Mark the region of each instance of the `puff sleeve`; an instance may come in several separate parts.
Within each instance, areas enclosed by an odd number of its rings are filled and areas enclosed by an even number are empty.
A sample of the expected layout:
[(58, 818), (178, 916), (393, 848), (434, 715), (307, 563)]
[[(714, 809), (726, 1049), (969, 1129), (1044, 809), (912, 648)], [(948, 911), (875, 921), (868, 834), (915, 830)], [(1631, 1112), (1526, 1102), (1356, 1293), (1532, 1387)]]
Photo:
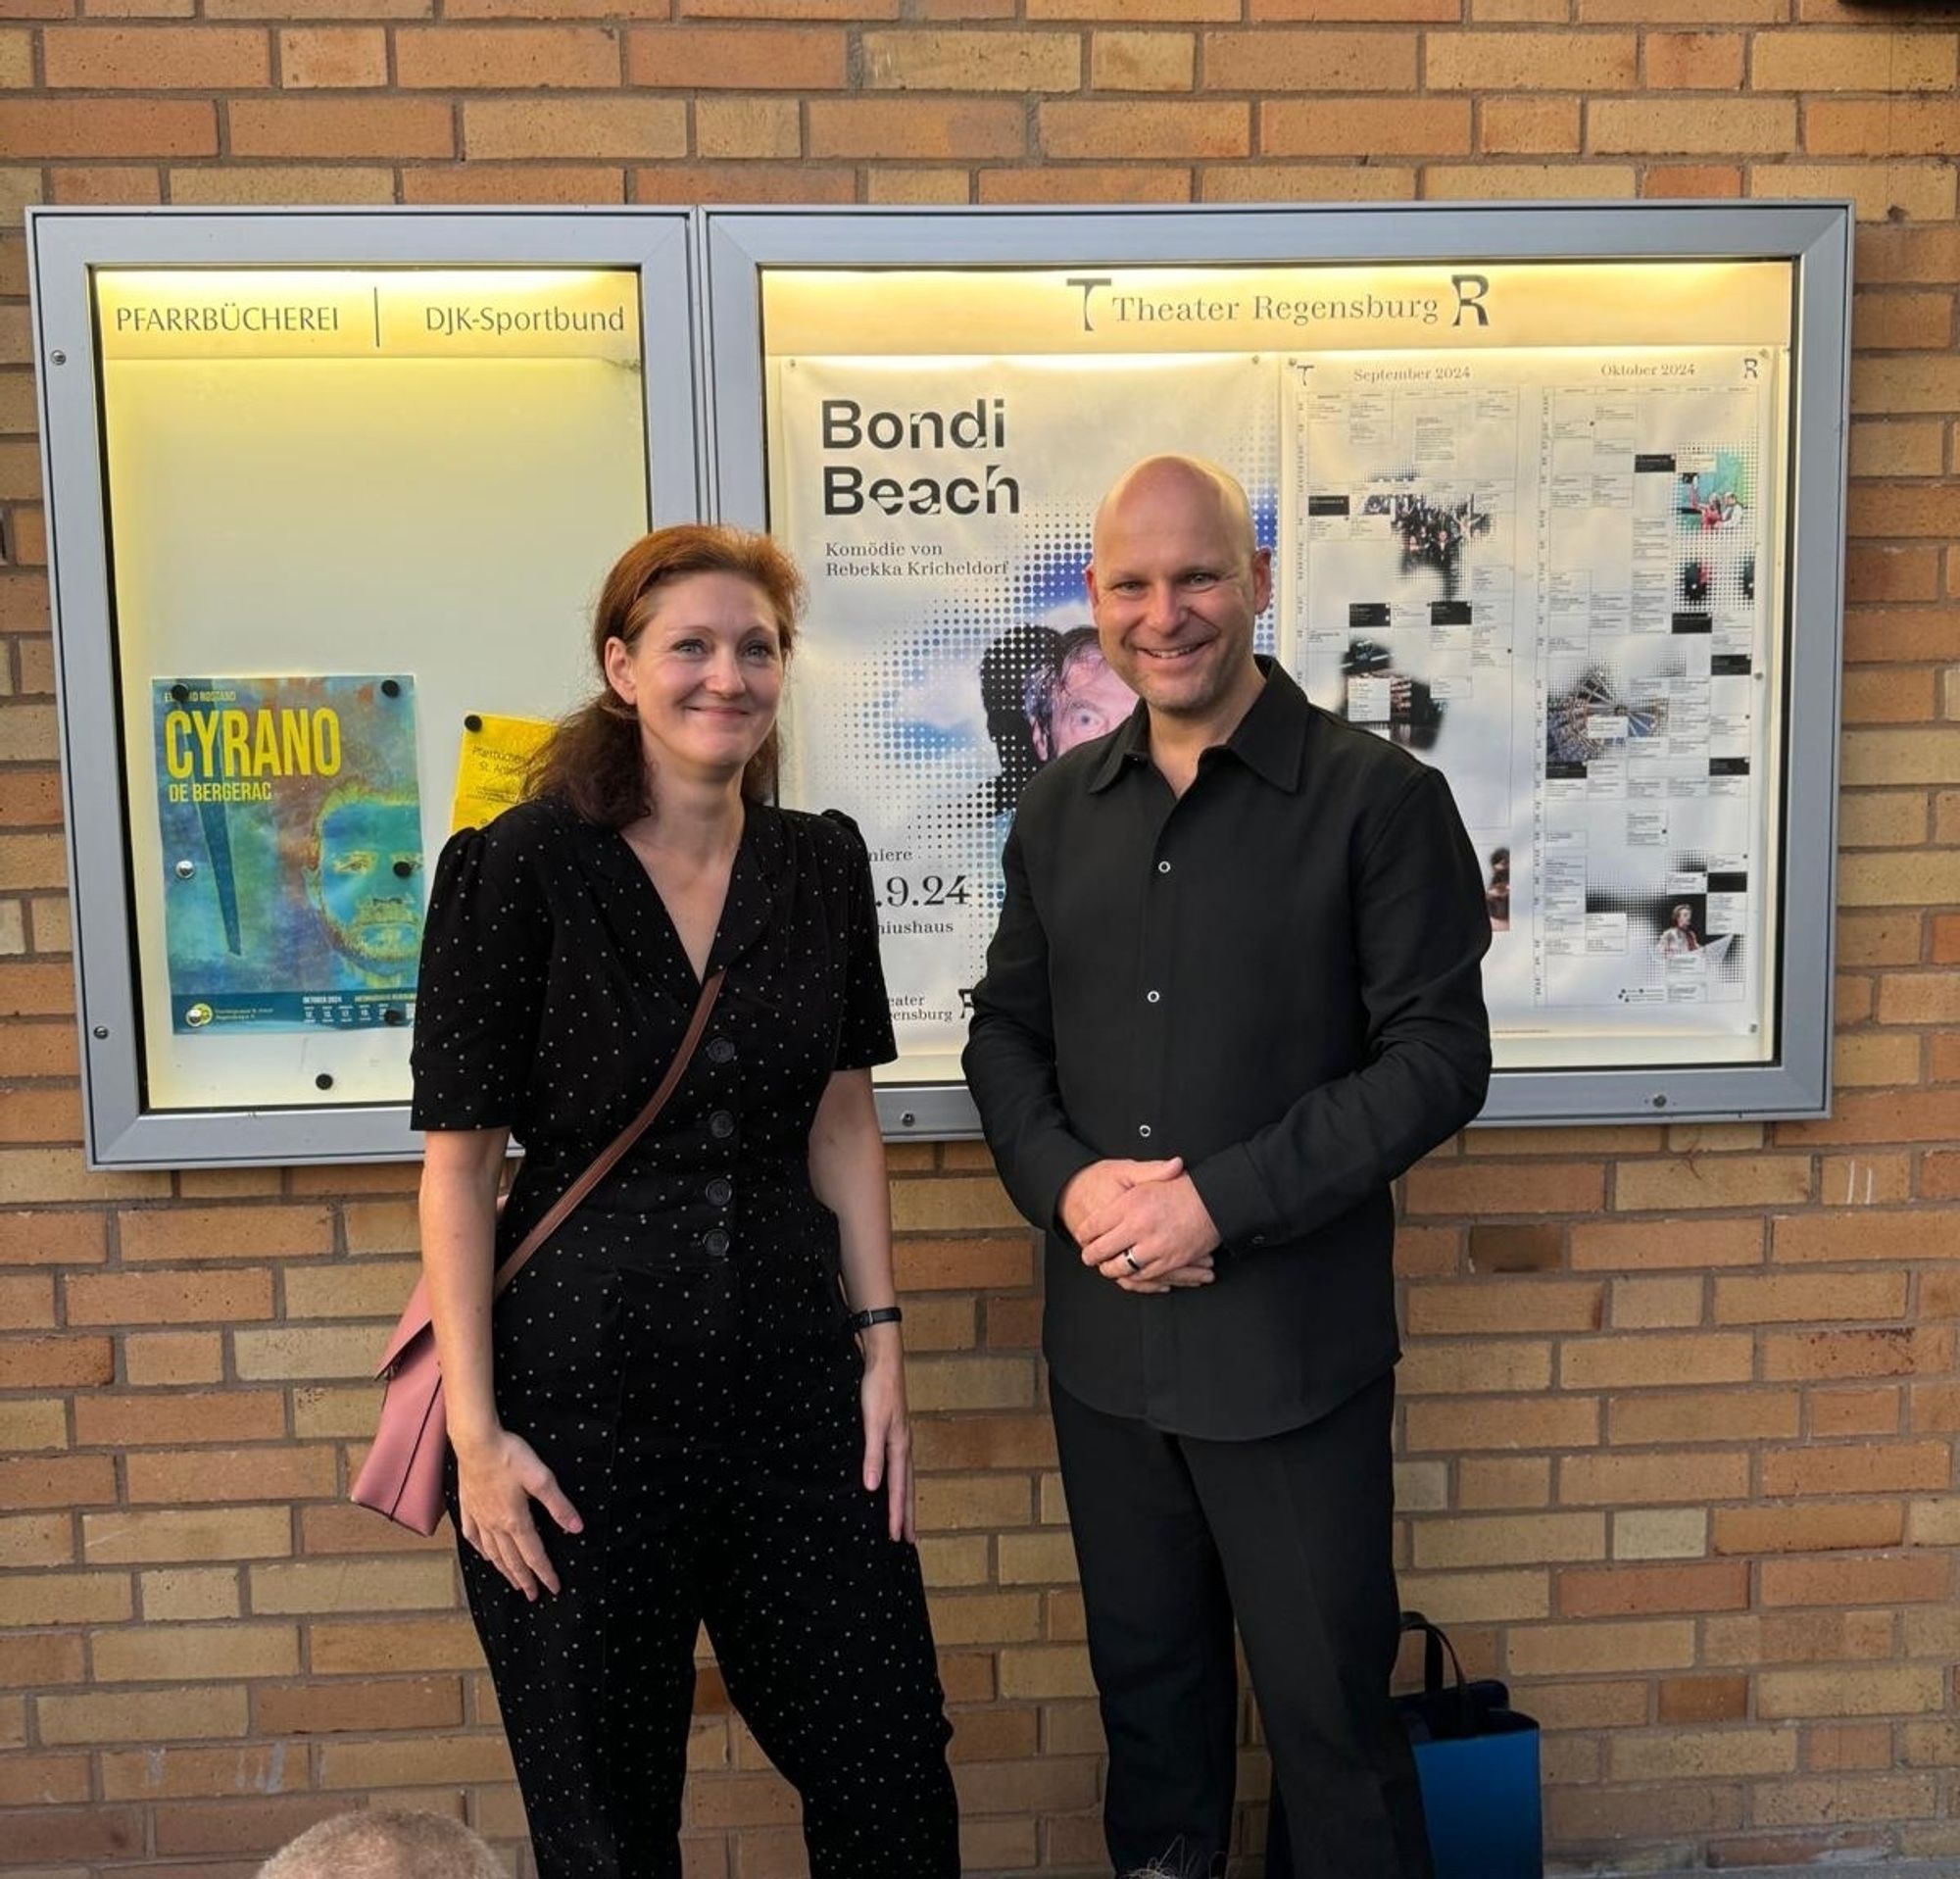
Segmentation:
[(499, 825), (486, 829), (462, 829), (446, 844), (438, 863), (425, 918), (411, 1061), (413, 1079), (412, 1126), (418, 1130), (507, 1127), (519, 1121), (537, 1048), (550, 959), (551, 915), (524, 841)]
[(836, 844), (845, 872), (844, 995), (834, 1070), (859, 1069), (892, 1062), (898, 1055), (881, 963), (875, 900), (868, 851), (857, 824), (839, 811), (825, 811), (826, 816), (848, 832), (846, 840)]

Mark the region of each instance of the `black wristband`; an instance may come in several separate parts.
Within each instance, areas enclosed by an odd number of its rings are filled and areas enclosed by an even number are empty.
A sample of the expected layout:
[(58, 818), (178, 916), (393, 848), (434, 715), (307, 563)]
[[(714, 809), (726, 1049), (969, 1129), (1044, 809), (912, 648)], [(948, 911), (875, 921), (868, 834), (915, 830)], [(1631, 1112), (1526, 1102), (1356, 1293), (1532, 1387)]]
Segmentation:
[(850, 1322), (854, 1331), (862, 1331), (881, 1323), (897, 1323), (903, 1320), (903, 1310), (896, 1305), (858, 1310), (851, 1314)]

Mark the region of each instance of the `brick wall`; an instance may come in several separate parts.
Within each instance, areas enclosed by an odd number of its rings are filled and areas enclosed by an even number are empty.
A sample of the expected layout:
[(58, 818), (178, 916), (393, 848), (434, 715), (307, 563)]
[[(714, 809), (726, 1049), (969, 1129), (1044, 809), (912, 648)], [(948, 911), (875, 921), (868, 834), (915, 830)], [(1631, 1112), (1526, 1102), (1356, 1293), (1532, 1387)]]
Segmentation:
[[(374, 1404), (363, 1373), (413, 1269), (412, 1169), (88, 1175), (83, 1172), (19, 205), (24, 203), (1213, 200), (1850, 193), (1860, 205), (1837, 1116), (1827, 1124), (1477, 1132), (1408, 1179), (1401, 1550), (1410, 1601), (1454, 1623), (1474, 1664), (1502, 1668), (1544, 1721), (1549, 1831), (1560, 1855), (1613, 1866), (1819, 1859), (1832, 1853), (1957, 1854), (1953, 1432), (1960, 1427), (1960, 527), (1956, 0), (1893, 8), (1824, 0), (0, 0), (0, 1871), (233, 1878), (293, 1828), (365, 1796), (462, 1809), (514, 1852), (520, 1815), (445, 1546), (406, 1544), (336, 1497)], [(894, 1153), (926, 1540), (975, 1871), (1094, 1870), (1098, 1734), (1039, 1380), (1031, 1247), (975, 1149), (905, 1146)], [(768, 1879), (800, 1870), (790, 1803), (707, 1678), (694, 1747), (691, 1879)]]

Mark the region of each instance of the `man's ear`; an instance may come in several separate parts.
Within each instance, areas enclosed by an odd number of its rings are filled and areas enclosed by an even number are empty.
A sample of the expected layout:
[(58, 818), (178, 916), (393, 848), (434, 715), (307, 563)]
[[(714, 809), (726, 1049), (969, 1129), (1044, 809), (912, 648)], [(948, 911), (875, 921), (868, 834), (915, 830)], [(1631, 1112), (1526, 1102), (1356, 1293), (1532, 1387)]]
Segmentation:
[(1253, 594), (1253, 610), (1255, 614), (1263, 612), (1269, 603), (1272, 591), (1271, 550), (1260, 546), (1254, 550), (1252, 561)]

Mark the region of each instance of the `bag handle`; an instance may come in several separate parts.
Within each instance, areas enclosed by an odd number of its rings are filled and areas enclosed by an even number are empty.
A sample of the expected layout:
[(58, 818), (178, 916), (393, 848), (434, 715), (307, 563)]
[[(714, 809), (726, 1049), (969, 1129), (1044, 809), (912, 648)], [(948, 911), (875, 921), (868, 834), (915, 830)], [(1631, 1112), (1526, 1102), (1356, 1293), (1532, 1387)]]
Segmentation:
[(1403, 1633), (1419, 1630), (1424, 1636), (1424, 1690), (1427, 1697), (1441, 1696), (1445, 1686), (1443, 1660), (1446, 1652), (1454, 1674), (1454, 1688), (1463, 1734), (1475, 1733), (1475, 1708), (1469, 1685), (1454, 1647), (1445, 1632), (1418, 1611), (1403, 1611), (1399, 1626)]
[(725, 966), (707, 978), (682, 1041), (663, 1077), (642, 1110), (544, 1214), (493, 1275), (493, 1297), (502, 1293), (535, 1253), (548, 1240), (635, 1143), (665, 1107), (686, 1070), (703, 1037), (725, 976)]

